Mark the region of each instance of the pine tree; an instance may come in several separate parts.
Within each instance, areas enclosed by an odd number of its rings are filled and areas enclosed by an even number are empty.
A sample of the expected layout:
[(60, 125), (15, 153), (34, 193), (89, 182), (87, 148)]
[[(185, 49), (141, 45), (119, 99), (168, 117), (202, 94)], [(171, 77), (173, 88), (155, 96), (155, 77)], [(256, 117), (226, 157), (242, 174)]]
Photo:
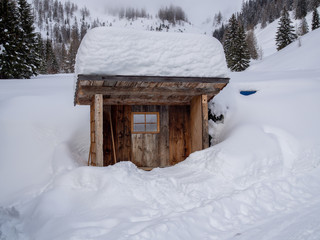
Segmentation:
[(235, 62), (234, 66), (231, 67), (231, 71), (235, 71), (238, 72), (243, 71), (249, 67), (250, 59), (250, 54), (248, 48), (248, 46), (245, 39), (246, 37), (244, 30), (245, 29), (241, 26), (239, 26), (237, 33), (237, 44), (236, 42), (237, 47), (236, 52), (234, 56), (235, 58)]
[(77, 21), (75, 18), (75, 22), (73, 26), (72, 25), (71, 37), (71, 41), (68, 56), (69, 66), (69, 70), (72, 72), (74, 72), (75, 61), (77, 52), (80, 44), (80, 39), (78, 26)]
[(19, 47), (17, 40), (19, 36), (19, 31), (20, 31), (19, 27), (17, 7), (16, 6), (15, 1), (9, 0), (1, 0), (0, 5), (0, 11), (1, 15), (0, 20), (0, 79), (9, 78), (19, 78), (19, 68), (20, 62), (19, 55), (17, 54)]
[(19, 5), (18, 10), (19, 14), (20, 30), (19, 47), (20, 47), (19, 51), (21, 55), (20, 57), (22, 61), (20, 75), (24, 78), (29, 78), (33, 75), (37, 75), (38, 70), (40, 65), (40, 57), (37, 51), (36, 35), (34, 32), (33, 21), (33, 17), (31, 13), (31, 8), (29, 4), (24, 0), (19, 0), (18, 3)]
[(285, 7), (284, 6), (281, 17), (279, 21), (279, 26), (276, 35), (276, 41), (277, 49), (278, 51), (282, 49), (294, 41), (297, 37), (295, 33), (294, 32), (294, 27), (290, 24), (292, 24), (292, 22), (289, 17), (289, 14)]
[(54, 74), (58, 73), (59, 69), (55, 54), (54, 53), (52, 46), (51, 40), (48, 37), (48, 33), (47, 36), (46, 45), (45, 49), (46, 67), (46, 73), (49, 74)]
[(306, 0), (296, 0), (295, 5), (294, 3), (295, 7), (295, 18), (297, 19), (301, 19), (307, 15), (307, 4)]
[(319, 14), (316, 8), (315, 7), (313, 11), (312, 24), (312, 30), (314, 30), (320, 27)]
[(259, 55), (258, 57), (258, 50), (257, 41), (256, 37), (254, 33), (254, 30), (249, 30), (247, 33), (246, 40), (247, 46), (248, 44), (248, 48), (250, 55), (250, 57), (253, 59), (258, 59)]
[(237, 46), (236, 45), (237, 33), (239, 26), (234, 13), (231, 18), (229, 20), (228, 25), (226, 29), (225, 36), (224, 44), (223, 44), (228, 68), (232, 68), (235, 64), (234, 54), (236, 50)]
[(249, 53), (247, 44), (245, 40), (245, 33), (243, 27), (239, 25), (239, 24), (234, 14), (233, 14), (229, 21), (229, 23), (226, 32), (224, 44), (224, 48), (227, 64), (231, 71), (242, 71), (249, 67), (250, 59), (250, 55)]
[(298, 36), (302, 36), (309, 32), (309, 27), (305, 17), (304, 16), (301, 20), (301, 21), (297, 30), (297, 34)]

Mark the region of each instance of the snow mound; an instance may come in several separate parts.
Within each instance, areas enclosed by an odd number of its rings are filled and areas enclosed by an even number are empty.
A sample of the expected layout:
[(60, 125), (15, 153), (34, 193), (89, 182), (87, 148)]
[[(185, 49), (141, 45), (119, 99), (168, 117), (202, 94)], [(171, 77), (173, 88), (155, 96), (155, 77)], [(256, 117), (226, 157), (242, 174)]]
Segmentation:
[(122, 29), (103, 27), (99, 27), (89, 31), (83, 39), (78, 51), (76, 59), (76, 74), (96, 74), (119, 75), (171, 76), (216, 77), (224, 77), (228, 74), (223, 48), (219, 41), (214, 38), (198, 34), (191, 34), (139, 31), (128, 29)]

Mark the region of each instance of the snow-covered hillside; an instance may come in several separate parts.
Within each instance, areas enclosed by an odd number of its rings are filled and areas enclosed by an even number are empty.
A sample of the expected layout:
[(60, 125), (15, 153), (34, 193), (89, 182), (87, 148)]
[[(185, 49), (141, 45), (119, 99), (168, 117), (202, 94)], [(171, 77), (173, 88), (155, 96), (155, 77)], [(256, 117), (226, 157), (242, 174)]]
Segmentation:
[[(320, 65), (318, 65), (320, 53), (316, 39), (320, 39), (320, 29), (301, 37), (302, 46), (298, 47), (296, 42), (287, 48), (254, 65), (243, 73), (231, 73), (231, 83), (217, 96), (212, 104), (216, 114), (224, 113), (224, 123), (211, 124), (217, 145), (206, 150), (194, 153), (185, 161), (173, 167), (146, 172), (138, 169), (129, 162), (123, 162), (106, 168), (86, 167), (89, 137), (89, 109), (85, 107), (73, 107), (73, 75), (40, 76), (30, 80), (0, 80), (0, 239), (62, 239), (218, 239), (264, 240), (287, 239), (320, 239), (320, 111)], [(257, 90), (256, 94), (248, 96), (239, 95), (239, 90)]]
[[(276, 43), (275, 38), (278, 26), (279, 26), (279, 18), (266, 26), (265, 28), (261, 28), (260, 24), (255, 27), (255, 32), (257, 39), (257, 45), (262, 49), (263, 53), (263, 57), (265, 57), (269, 56), (273, 54), (277, 51), (276, 48)], [(295, 26), (295, 30), (297, 30), (301, 20), (296, 20), (294, 17), (294, 13), (290, 11), (290, 16), (293, 26)], [(311, 29), (312, 17), (312, 12), (309, 12), (306, 17), (307, 22), (309, 27), (309, 29)], [(319, 6), (318, 11), (319, 12), (320, 11), (320, 7)]]

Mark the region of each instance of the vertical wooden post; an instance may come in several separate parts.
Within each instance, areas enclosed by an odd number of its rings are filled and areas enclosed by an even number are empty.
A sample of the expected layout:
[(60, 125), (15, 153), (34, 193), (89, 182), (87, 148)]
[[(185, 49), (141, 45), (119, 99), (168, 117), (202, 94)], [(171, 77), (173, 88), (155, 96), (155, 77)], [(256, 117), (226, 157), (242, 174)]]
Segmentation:
[(208, 124), (208, 106), (207, 95), (203, 95), (201, 96), (202, 102), (202, 149), (208, 148), (209, 146), (209, 141)]
[(91, 159), (90, 165), (95, 166), (96, 164), (96, 153), (95, 148), (96, 150), (95, 141), (95, 113), (94, 115), (95, 111), (94, 99), (93, 98), (90, 107), (90, 151), (89, 157), (90, 155)]
[(206, 148), (209, 147), (208, 124), (208, 110), (207, 95), (199, 95), (201, 96), (196, 96), (192, 99), (190, 109), (190, 115), (191, 137), (191, 152), (193, 152), (201, 150)]
[(202, 150), (202, 121), (201, 117), (202, 117), (201, 97), (201, 96), (194, 96), (191, 102), (190, 111), (190, 116), (191, 136), (191, 152)]
[(96, 161), (96, 166), (103, 166), (103, 95), (101, 94), (96, 94), (94, 97), (94, 108), (95, 136), (95, 145)]

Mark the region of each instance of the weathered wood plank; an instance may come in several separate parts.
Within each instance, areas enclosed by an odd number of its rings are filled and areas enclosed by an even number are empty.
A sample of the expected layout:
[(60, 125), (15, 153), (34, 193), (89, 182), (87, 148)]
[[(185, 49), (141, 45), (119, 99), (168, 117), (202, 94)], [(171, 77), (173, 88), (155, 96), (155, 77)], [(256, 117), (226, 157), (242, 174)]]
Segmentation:
[(188, 98), (187, 100), (183, 99), (158, 99), (146, 98), (143, 97), (139, 98), (105, 98), (104, 100), (104, 104), (111, 105), (142, 105), (140, 104), (147, 105), (186, 105), (190, 104), (190, 100)]
[(169, 138), (169, 107), (167, 106), (159, 106), (160, 111), (159, 115), (160, 117), (159, 122), (160, 120), (160, 129), (158, 145), (159, 163), (159, 167), (163, 167), (170, 166), (169, 158), (170, 158)]
[(192, 82), (213, 83), (227, 83), (229, 82), (229, 78), (214, 77), (188, 77), (166, 76), (133, 76), (127, 75), (129, 76), (117, 75), (89, 75), (79, 74), (78, 77), (78, 81), (86, 80), (97, 81), (124, 81), (135, 82), (139, 81), (154, 82)]
[(126, 106), (120, 105), (121, 106), (116, 106), (116, 117), (117, 127), (116, 131), (117, 151), (117, 157), (118, 161), (130, 161), (132, 158), (131, 154), (132, 150), (131, 148), (132, 144), (131, 139), (131, 108), (130, 106)]
[(203, 149), (202, 142), (203, 133), (202, 132), (202, 96), (196, 96), (191, 100), (190, 113), (191, 136), (191, 151), (193, 152), (198, 151)]
[(90, 150), (89, 148), (91, 160), (90, 165), (94, 166), (96, 165), (95, 150), (95, 127), (94, 120), (95, 122), (94, 115), (95, 112), (94, 107), (94, 101), (92, 98), (92, 101), (90, 105)]
[(103, 123), (103, 142), (104, 161), (104, 166), (112, 165), (114, 163), (113, 156), (113, 151), (111, 133), (110, 117), (111, 111), (111, 106), (104, 106)]
[[(191, 100), (191, 97), (189, 97), (181, 99), (155, 99), (149, 98), (142, 97), (138, 98), (104, 98), (104, 105), (189, 105)], [(91, 104), (90, 98), (78, 98), (77, 103), (77, 104), (84, 105), (90, 105), (90, 102)]]
[(208, 100), (206, 95), (202, 95), (201, 97), (202, 113), (202, 149), (205, 149), (209, 147), (209, 142), (208, 125)]
[(170, 88), (169, 87), (165, 88), (156, 88), (151, 86), (147, 87), (105, 87), (87, 86), (83, 86), (79, 88), (79, 96), (88, 96), (96, 94), (110, 95), (117, 96), (124, 95), (137, 96), (142, 95), (165, 96), (195, 96), (207, 94), (217, 94), (219, 91), (212, 87), (210, 88), (193, 88), (175, 89), (174, 87)]
[(191, 150), (190, 131), (190, 122), (189, 118), (190, 112), (190, 106), (169, 106), (169, 132), (170, 160), (170, 165), (173, 165), (182, 161), (189, 156)]
[(96, 166), (103, 166), (103, 98), (102, 94), (96, 94), (94, 98), (94, 110), (95, 130), (95, 138), (96, 156)]
[(159, 112), (160, 120), (160, 132), (156, 134), (132, 134), (132, 149), (133, 161), (137, 166), (142, 167), (151, 167), (168, 166), (169, 153), (169, 149), (168, 116), (168, 106), (148, 106), (132, 106), (132, 112)]

